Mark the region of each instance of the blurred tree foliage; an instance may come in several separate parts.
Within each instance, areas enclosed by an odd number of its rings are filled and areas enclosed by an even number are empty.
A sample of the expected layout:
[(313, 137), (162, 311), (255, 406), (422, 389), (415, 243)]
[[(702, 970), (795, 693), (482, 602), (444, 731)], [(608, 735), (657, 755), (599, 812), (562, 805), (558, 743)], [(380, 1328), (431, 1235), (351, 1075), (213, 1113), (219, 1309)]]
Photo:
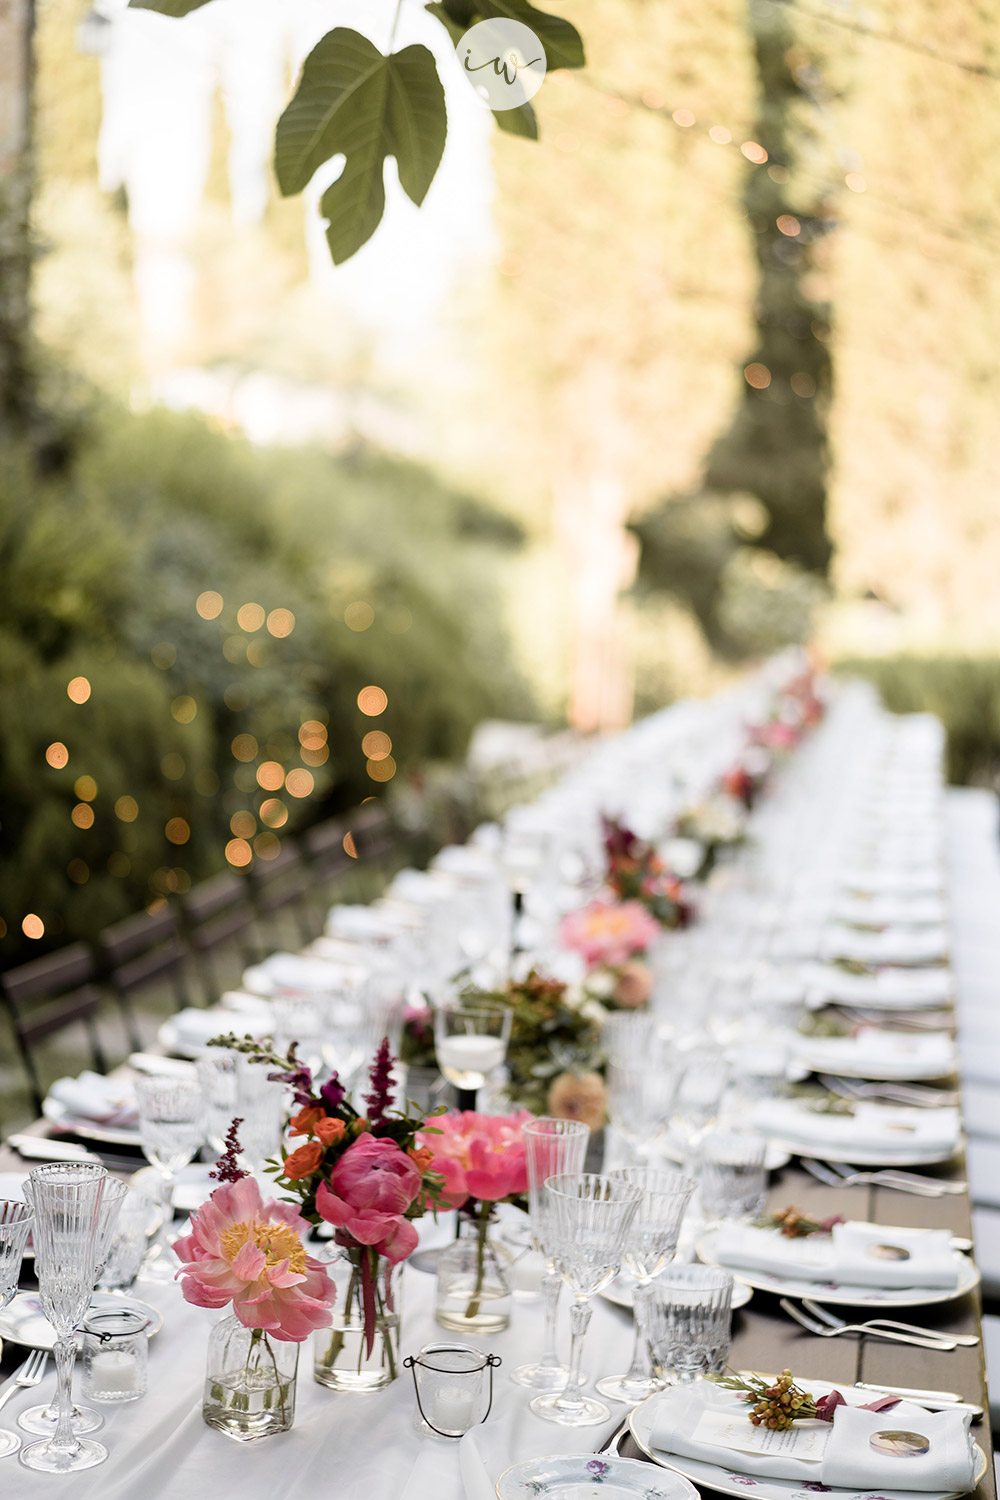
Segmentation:
[[(103, 924), (222, 866), (227, 841), (239, 835), (266, 859), (293, 828), (380, 792), (395, 772), (402, 780), (428, 760), (460, 757), (472, 727), (483, 717), (531, 712), (529, 694), (511, 666), (500, 616), (498, 576), (521, 538), (512, 522), (413, 465), (358, 452), (339, 460), (314, 450), (255, 450), (193, 418), (155, 410), (139, 417), (103, 407), (81, 427), (75, 459), (64, 474), (40, 481), (8, 453), (0, 469), (0, 830), (6, 854), (0, 871), (0, 910), (7, 929), (0, 951), (8, 963), (68, 937), (91, 936)], [(20, 922), (31, 911), (45, 922), (45, 943), (23, 943)], [(374, 685), (387, 699), (382, 712), (362, 713), (357, 695)], [(372, 730), (392, 741), (388, 759), (384, 743), (361, 746)]]
[(996, 785), (1000, 769), (1000, 658), (963, 656), (903, 654), (879, 658), (844, 658), (836, 663), (838, 671), (867, 677), (877, 686), (886, 707), (896, 713), (932, 712), (942, 720), (947, 732), (947, 777), (952, 784)]

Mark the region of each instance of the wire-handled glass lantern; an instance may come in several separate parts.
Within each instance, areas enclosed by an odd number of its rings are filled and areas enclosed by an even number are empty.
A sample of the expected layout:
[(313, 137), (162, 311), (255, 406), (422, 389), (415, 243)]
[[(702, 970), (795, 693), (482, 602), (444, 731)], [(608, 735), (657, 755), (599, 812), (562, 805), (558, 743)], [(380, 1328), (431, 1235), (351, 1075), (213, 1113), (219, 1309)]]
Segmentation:
[(502, 1363), (500, 1356), (457, 1343), (437, 1343), (424, 1346), (416, 1356), (407, 1356), (402, 1363), (412, 1372), (418, 1409), (423, 1426), (443, 1438), (458, 1439), (473, 1427), (485, 1421), (492, 1407), (493, 1393), (493, 1369)]

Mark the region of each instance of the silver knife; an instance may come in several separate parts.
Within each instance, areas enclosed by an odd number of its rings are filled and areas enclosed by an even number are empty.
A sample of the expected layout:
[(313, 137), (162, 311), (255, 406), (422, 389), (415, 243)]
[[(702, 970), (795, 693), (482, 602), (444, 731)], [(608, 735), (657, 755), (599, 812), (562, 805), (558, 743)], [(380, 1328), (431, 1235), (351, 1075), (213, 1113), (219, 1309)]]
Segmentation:
[(884, 1395), (894, 1395), (911, 1400), (930, 1409), (968, 1411), (978, 1420), (984, 1415), (983, 1408), (973, 1403), (965, 1401), (954, 1392), (920, 1390), (865, 1382), (854, 1382), (857, 1389)]

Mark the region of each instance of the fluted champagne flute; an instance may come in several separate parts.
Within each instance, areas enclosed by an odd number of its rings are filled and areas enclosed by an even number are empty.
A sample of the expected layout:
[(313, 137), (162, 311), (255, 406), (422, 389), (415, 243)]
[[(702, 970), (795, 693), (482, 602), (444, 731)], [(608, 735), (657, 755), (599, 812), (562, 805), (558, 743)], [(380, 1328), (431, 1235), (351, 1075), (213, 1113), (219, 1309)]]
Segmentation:
[[(24, 1249), (32, 1226), (33, 1212), (27, 1203), (14, 1200), (0, 1200), (0, 1308), (6, 1306), (16, 1294)], [(7, 1430), (0, 1430), (0, 1458), (13, 1455), (21, 1445), (21, 1440), (16, 1434)]]
[(612, 1282), (620, 1269), (623, 1245), (643, 1195), (636, 1185), (610, 1175), (581, 1173), (550, 1177), (544, 1184), (550, 1206), (554, 1263), (575, 1297), (571, 1310), (572, 1341), (569, 1379), (562, 1391), (537, 1396), (529, 1403), (533, 1411), (546, 1420), (566, 1426), (589, 1426), (609, 1421), (611, 1410), (604, 1402), (579, 1394), (582, 1347), (591, 1312), (590, 1299)]
[(58, 1419), (55, 1433), (22, 1449), (19, 1462), (34, 1470), (51, 1473), (69, 1473), (94, 1467), (107, 1459), (107, 1449), (92, 1438), (78, 1436), (72, 1429), (72, 1373), (76, 1353), (75, 1330), (84, 1317), (92, 1295), (100, 1226), (100, 1206), (108, 1171), (102, 1165), (57, 1163), (34, 1168), (29, 1178), (32, 1205), (34, 1212), (33, 1235), (40, 1298), (45, 1315), (57, 1333), (54, 1351), (57, 1374)]
[(135, 1082), (142, 1149), (147, 1159), (159, 1172), (162, 1220), (151, 1255), (143, 1270), (144, 1276), (162, 1280), (172, 1280), (178, 1267), (168, 1232), (173, 1220), (173, 1191), (177, 1172), (192, 1160), (203, 1142), (205, 1109), (201, 1086), (195, 1079), (149, 1076), (137, 1078)]
[[(97, 1236), (95, 1243), (95, 1261), (91, 1285), (93, 1290), (104, 1271), (113, 1235), (116, 1228), (121, 1206), (129, 1190), (126, 1182), (108, 1175), (105, 1179), (100, 1203)], [(24, 1430), (40, 1436), (50, 1436), (55, 1433), (59, 1418), (58, 1395), (48, 1405), (40, 1404), (28, 1408), (18, 1415), (18, 1426)], [(77, 1436), (98, 1430), (105, 1420), (93, 1407), (73, 1405), (71, 1413), (71, 1428)], [(30, 1178), (25, 1185), (25, 1192), (30, 1206), (32, 1202), (32, 1185)]]
[(696, 1186), (695, 1180), (680, 1173), (646, 1167), (626, 1167), (612, 1171), (609, 1176), (631, 1183), (642, 1191), (641, 1202), (624, 1244), (624, 1264), (636, 1281), (633, 1297), (635, 1336), (631, 1364), (625, 1375), (604, 1377), (595, 1385), (600, 1394), (634, 1406), (666, 1383), (652, 1373), (649, 1359), (648, 1316), (650, 1304), (655, 1295), (654, 1281), (674, 1258), (684, 1214)]
[(539, 1391), (561, 1390), (568, 1381), (569, 1368), (559, 1360), (556, 1350), (556, 1314), (563, 1280), (555, 1265), (550, 1219), (550, 1210), (544, 1187), (546, 1178), (582, 1172), (591, 1128), (584, 1122), (540, 1116), (521, 1127), (525, 1143), (528, 1180), (530, 1225), (536, 1248), (546, 1261), (546, 1272), (541, 1281), (545, 1318), (544, 1352), (540, 1360), (520, 1365), (512, 1371), (510, 1378), (517, 1383)]

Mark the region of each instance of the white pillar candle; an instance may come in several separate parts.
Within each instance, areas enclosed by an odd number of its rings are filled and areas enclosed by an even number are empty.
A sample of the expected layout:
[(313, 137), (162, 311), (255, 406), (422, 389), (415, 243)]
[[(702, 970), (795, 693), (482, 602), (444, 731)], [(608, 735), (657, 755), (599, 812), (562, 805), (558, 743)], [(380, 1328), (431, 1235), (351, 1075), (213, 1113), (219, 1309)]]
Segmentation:
[(96, 1353), (91, 1360), (90, 1371), (91, 1388), (94, 1395), (133, 1391), (136, 1387), (136, 1358), (125, 1350), (113, 1350)]
[(431, 1421), (435, 1427), (451, 1432), (465, 1432), (474, 1424), (474, 1414), (475, 1392), (460, 1386), (451, 1387), (444, 1386), (434, 1391), (431, 1406)]

